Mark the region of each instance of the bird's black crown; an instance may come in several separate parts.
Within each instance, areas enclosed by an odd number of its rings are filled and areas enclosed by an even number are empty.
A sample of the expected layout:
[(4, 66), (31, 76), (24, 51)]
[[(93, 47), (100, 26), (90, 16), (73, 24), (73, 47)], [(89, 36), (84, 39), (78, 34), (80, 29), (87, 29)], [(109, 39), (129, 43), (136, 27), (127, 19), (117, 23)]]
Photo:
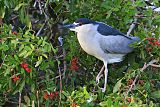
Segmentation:
[(96, 22), (87, 18), (80, 18), (76, 20), (75, 23), (79, 23), (80, 25), (89, 24), (96, 24)]

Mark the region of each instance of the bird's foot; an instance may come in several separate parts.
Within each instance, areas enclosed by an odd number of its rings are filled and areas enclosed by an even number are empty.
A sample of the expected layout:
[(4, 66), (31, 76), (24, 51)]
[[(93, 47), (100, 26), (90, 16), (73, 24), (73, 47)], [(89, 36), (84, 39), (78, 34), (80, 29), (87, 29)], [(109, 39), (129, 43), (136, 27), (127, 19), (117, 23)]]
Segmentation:
[(99, 75), (101, 76), (97, 75), (96, 79), (96, 83), (98, 86), (100, 78), (104, 75), (103, 74)]
[(105, 92), (106, 91), (106, 87), (102, 88), (101, 87), (102, 92)]

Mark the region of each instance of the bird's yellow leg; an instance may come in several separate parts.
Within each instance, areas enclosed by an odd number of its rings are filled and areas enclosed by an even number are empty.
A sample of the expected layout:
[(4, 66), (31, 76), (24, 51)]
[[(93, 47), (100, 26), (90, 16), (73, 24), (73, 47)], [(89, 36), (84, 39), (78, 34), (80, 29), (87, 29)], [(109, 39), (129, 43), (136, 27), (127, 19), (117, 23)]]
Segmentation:
[(104, 87), (100, 89), (102, 89), (102, 92), (105, 92), (106, 91), (107, 83), (108, 71), (107, 64), (108, 63), (104, 62), (105, 70), (104, 69), (105, 80)]
[(105, 67), (104, 64), (100, 71), (96, 77), (96, 82), (98, 86), (99, 82), (99, 81), (102, 76), (103, 76), (103, 72)]

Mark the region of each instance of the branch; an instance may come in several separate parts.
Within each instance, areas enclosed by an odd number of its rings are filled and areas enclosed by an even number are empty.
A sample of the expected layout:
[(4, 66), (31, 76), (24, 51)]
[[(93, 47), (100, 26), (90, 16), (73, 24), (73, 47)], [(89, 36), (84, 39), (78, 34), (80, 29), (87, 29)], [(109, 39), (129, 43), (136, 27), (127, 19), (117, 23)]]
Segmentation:
[(135, 27), (137, 22), (137, 18), (135, 18), (134, 22), (131, 24), (129, 29), (127, 33), (127, 36), (129, 36), (132, 31)]
[(65, 59), (66, 54), (66, 50), (64, 48), (63, 51), (63, 63), (64, 71), (63, 69), (64, 73), (63, 71), (64, 77), (65, 79), (65, 75), (67, 68), (67, 63)]
[(62, 89), (62, 77), (60, 76), (62, 76), (60, 67), (58, 61), (58, 60), (57, 58), (58, 68), (60, 81), (60, 94), (58, 107), (62, 106), (61, 105), (61, 101)]
[[(147, 67), (152, 66), (157, 64), (153, 64), (158, 62), (158, 60), (153, 59), (155, 60), (150, 61), (147, 65), (146, 62), (144, 65), (140, 70), (142, 73)], [(139, 76), (140, 75), (136, 75), (136, 76), (133, 82), (130, 86), (130, 87), (127, 92), (127, 96), (128, 94), (134, 87), (137, 80)], [(160, 67), (160, 65), (157, 66)]]
[(37, 98), (38, 107), (40, 107), (39, 96), (39, 92), (38, 90), (36, 94)]
[[(129, 29), (127, 33), (127, 36), (129, 36), (133, 29), (134, 29), (137, 22), (137, 18), (135, 17), (134, 22), (131, 24)], [(135, 1), (133, 0), (131, 0), (134, 6)], [(134, 15), (136, 16), (136, 14)]]
[(21, 92), (19, 92), (19, 99), (18, 103), (19, 103), (18, 107), (21, 107)]
[(49, 20), (47, 19), (46, 18), (45, 22), (39, 30), (36, 35), (36, 36), (40, 36), (39, 35), (43, 29), (47, 22)]

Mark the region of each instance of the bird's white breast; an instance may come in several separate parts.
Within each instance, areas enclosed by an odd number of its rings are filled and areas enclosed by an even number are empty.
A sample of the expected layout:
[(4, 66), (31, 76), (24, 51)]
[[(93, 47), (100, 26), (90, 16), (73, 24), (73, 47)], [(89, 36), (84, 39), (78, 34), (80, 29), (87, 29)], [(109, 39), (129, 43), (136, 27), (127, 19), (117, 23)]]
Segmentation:
[[(83, 28), (82, 27), (78, 33), (77, 31), (77, 37), (80, 44), (80, 45), (85, 52), (96, 57), (97, 58), (101, 60), (103, 60), (102, 55), (103, 57), (105, 53), (103, 51), (100, 46), (99, 42), (100, 36), (98, 36), (96, 30), (97, 32), (97, 26), (90, 26), (88, 23), (88, 27), (86, 24)], [(86, 29), (87, 27), (87, 31)]]

